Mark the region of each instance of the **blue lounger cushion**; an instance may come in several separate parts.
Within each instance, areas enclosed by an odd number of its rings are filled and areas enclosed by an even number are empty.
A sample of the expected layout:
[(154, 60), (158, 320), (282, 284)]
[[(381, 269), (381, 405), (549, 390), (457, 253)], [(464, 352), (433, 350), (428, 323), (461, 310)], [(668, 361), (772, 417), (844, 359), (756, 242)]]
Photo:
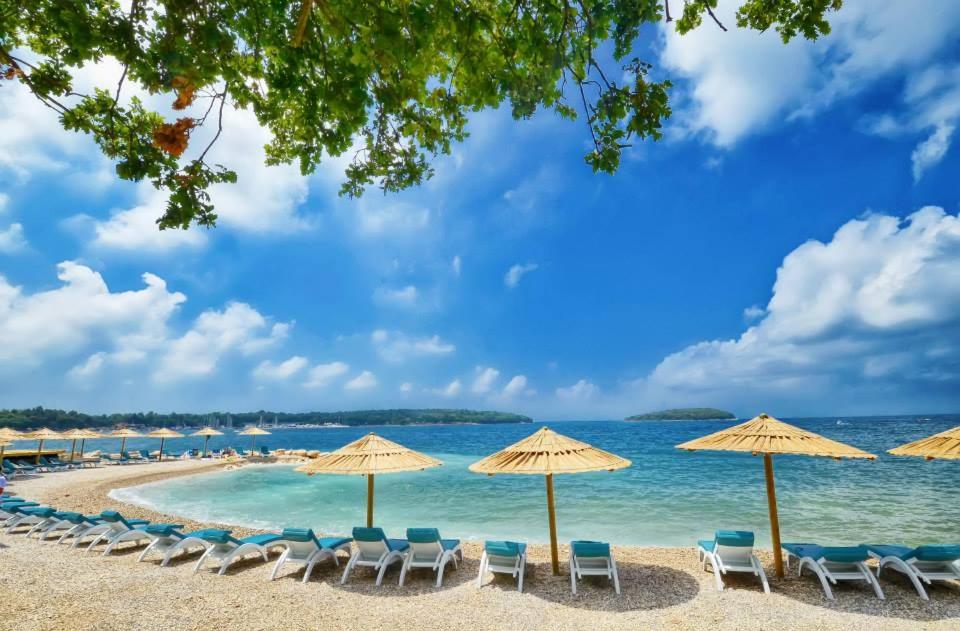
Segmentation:
[(408, 528), (406, 532), (407, 536), (407, 540), (413, 543), (432, 543), (441, 541), (441, 537), (438, 529), (434, 528)]
[(75, 524), (88, 523), (92, 524), (100, 521), (99, 516), (89, 516), (81, 513), (69, 511), (61, 511), (55, 514), (55, 516), (61, 519)]
[(788, 543), (781, 546), (784, 549), (799, 557), (803, 557), (808, 556), (816, 560), (822, 558), (830, 562), (843, 563), (855, 563), (865, 561), (869, 558), (868, 549), (864, 546), (836, 547), (822, 546), (815, 544), (798, 544)]
[(519, 556), (525, 552), (526, 544), (524, 543), (509, 541), (485, 541), (485, 550), (489, 556), (512, 557)]
[(124, 518), (118, 511), (110, 510), (101, 512), (100, 518), (108, 522), (114, 523), (118, 522), (123, 524), (132, 529), (138, 526), (144, 526), (149, 524), (149, 520), (143, 519), (130, 519)]
[(960, 545), (925, 545), (914, 548), (898, 545), (884, 545), (868, 544), (866, 548), (884, 557), (891, 556), (900, 558), (905, 561), (913, 560), (935, 562), (941, 561), (948, 562), (960, 559)]
[(284, 528), (281, 533), (282, 540), (297, 542), (317, 542), (316, 536), (313, 530), (308, 528)]
[(610, 544), (605, 542), (579, 540), (577, 541), (572, 541), (571, 545), (575, 556), (585, 558), (589, 557), (606, 558), (610, 556)]
[(402, 551), (409, 548), (409, 541), (402, 539), (388, 539), (385, 534), (382, 528), (376, 527), (369, 528), (365, 527), (355, 527), (353, 530), (353, 539), (359, 542), (374, 542), (383, 541), (387, 546), (390, 551)]
[(155, 523), (147, 525), (144, 529), (144, 531), (150, 534), (162, 537), (184, 538), (185, 535), (179, 531), (185, 526), (181, 524), (165, 524)]
[(247, 537), (242, 539), (238, 539), (232, 536), (232, 531), (220, 529), (208, 529), (190, 534), (191, 536), (198, 537), (215, 544), (224, 544), (231, 543), (239, 546), (243, 544), (250, 543), (258, 545), (266, 545), (281, 540), (281, 535), (274, 533), (268, 533)]
[(55, 508), (49, 507), (27, 507), (20, 510), (21, 513), (34, 516), (47, 518), (53, 516), (57, 512)]
[(348, 544), (354, 540), (348, 537), (324, 537), (317, 540), (321, 547), (333, 550), (345, 544)]
[(754, 533), (750, 531), (724, 530), (717, 530), (715, 534), (715, 541), (717, 545), (732, 547), (753, 547), (755, 539)]
[(265, 533), (244, 538), (238, 541), (241, 543), (251, 543), (263, 546), (279, 541), (282, 539), (281, 535), (274, 533)]

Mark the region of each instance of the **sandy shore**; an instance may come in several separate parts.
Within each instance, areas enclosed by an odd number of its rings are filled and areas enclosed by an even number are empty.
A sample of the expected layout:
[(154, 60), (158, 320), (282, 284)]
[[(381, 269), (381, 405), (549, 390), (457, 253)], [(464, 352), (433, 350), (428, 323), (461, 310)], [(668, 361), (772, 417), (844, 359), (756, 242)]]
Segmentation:
[[(712, 574), (700, 570), (693, 549), (615, 547), (624, 594), (618, 598), (604, 578), (581, 582), (578, 596), (572, 596), (567, 573), (555, 578), (550, 571), (548, 546), (531, 545), (525, 592), (519, 594), (508, 577), (488, 578), (482, 590), (475, 587), (481, 546), (467, 542), (464, 565), (446, 574), (443, 588), (433, 588), (433, 574), (427, 570), (413, 571), (403, 588), (397, 587), (398, 568), (390, 569), (381, 588), (375, 588), (371, 570), (358, 570), (346, 586), (339, 585), (340, 571), (331, 564), (316, 567), (309, 584), (301, 584), (302, 571), (292, 566), (273, 582), (267, 580), (271, 566), (254, 560), (235, 563), (224, 577), (207, 570), (194, 574), (187, 559), (161, 569), (156, 561), (137, 563), (134, 550), (121, 550), (107, 557), (3, 533), (0, 537), (0, 629), (197, 629), (204, 628), (271, 629), (276, 628), (403, 629), (660, 629), (960, 629), (960, 583), (933, 587), (930, 602), (921, 601), (906, 580), (888, 577), (881, 582), (888, 600), (879, 602), (865, 583), (842, 584), (835, 589), (837, 601), (827, 601), (814, 578), (772, 580), (769, 597), (753, 577), (729, 577), (726, 591), (716, 592)], [(218, 469), (223, 465), (192, 462), (174, 462), (55, 473), (12, 483), (10, 490), (60, 508), (90, 513), (120, 507), (125, 515), (198, 527), (202, 524), (118, 503), (107, 496), (111, 489)], [(761, 554), (769, 576), (773, 574), (771, 554)], [(252, 532), (233, 528), (240, 535)]]

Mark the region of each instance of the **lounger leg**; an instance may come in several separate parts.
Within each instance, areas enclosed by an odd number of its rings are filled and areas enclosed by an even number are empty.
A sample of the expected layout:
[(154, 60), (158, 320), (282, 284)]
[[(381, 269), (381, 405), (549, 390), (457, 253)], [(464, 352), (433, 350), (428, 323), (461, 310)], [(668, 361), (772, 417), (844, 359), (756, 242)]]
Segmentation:
[(336, 556), (336, 552), (332, 551), (328, 553), (323, 550), (319, 550), (311, 556), (307, 564), (302, 581), (304, 583), (308, 583), (315, 565), (328, 556), (334, 560), (335, 567), (337, 565)]
[(770, 594), (770, 589), (768, 581), (762, 566), (758, 558), (754, 555), (752, 555), (751, 560), (757, 573), (761, 580), (765, 594)]
[[(437, 571), (437, 577), (435, 585), (438, 588), (442, 586), (442, 581), (445, 567), (448, 562), (452, 559), (456, 566), (456, 562), (455, 555), (453, 554), (444, 553), (442, 556), (439, 567)], [(409, 557), (412, 558), (412, 553)]]
[(887, 557), (879, 561), (878, 573), (879, 577), (879, 567), (882, 567), (889, 563), (894, 569), (903, 573), (909, 578), (922, 600), (929, 600), (928, 595), (922, 583), (910, 566), (897, 557)]
[(866, 580), (873, 588), (878, 599), (885, 600), (885, 597), (879, 583), (869, 570), (865, 563), (861, 562), (857, 564), (858, 568), (864, 576)]
[(354, 566), (359, 555), (359, 552), (354, 552), (351, 556), (346, 566), (341, 580), (341, 584), (345, 584), (347, 581), (350, 573)]
[(715, 578), (715, 583), (718, 591), (723, 591), (724, 585), (722, 580), (721, 573), (718, 562), (711, 556), (710, 560), (713, 570)]
[(214, 546), (210, 546), (210, 547), (206, 549), (202, 556), (197, 561), (193, 569), (193, 572), (196, 573), (203, 565), (207, 558), (211, 553), (214, 550)]
[[(274, 581), (280, 569), (286, 561), (289, 554), (289, 548), (284, 551), (278, 559), (274, 566), (269, 578), (270, 581)], [(309, 570), (312, 569), (312, 565), (308, 563), (307, 568), (304, 580), (305, 583), (309, 574)]]
[(830, 600), (835, 600), (828, 580), (819, 566), (816, 562), (808, 559), (809, 558), (805, 558), (800, 561), (799, 571), (802, 572), (804, 565), (807, 565), (817, 576), (821, 582), (825, 595)]
[(104, 539), (107, 538), (108, 533), (104, 532), (95, 537), (88, 545), (86, 551), (88, 553), (98, 544)]
[(612, 575), (616, 594), (620, 596), (621, 591), (619, 579), (618, 570), (614, 557), (611, 554), (610, 560)]
[(577, 591), (576, 586), (575, 556), (571, 544), (571, 548), (569, 558), (569, 564), (570, 578), (572, 594), (576, 595)]
[(477, 582), (477, 588), (479, 589), (482, 585), (483, 578), (485, 574), (486, 570), (487, 560), (487, 554), (485, 550), (482, 554), (480, 564), (478, 577)]
[(522, 593), (523, 586), (523, 582), (526, 564), (526, 558), (525, 553), (521, 555), (521, 558), (518, 579), (518, 591)]
[[(412, 559), (412, 555), (408, 554), (404, 560), (402, 566), (398, 584), (401, 588), (403, 586), (405, 581), (405, 577)], [(384, 567), (381, 571), (381, 575), (385, 567), (385, 563)]]
[(138, 557), (137, 561), (142, 562), (145, 557), (160, 543), (161, 539), (154, 539), (141, 553)]
[(390, 564), (396, 559), (400, 557), (394, 557), (392, 553), (385, 558), (381, 561), (380, 567), (375, 585), (379, 587), (382, 583), (382, 580), (385, 573)]

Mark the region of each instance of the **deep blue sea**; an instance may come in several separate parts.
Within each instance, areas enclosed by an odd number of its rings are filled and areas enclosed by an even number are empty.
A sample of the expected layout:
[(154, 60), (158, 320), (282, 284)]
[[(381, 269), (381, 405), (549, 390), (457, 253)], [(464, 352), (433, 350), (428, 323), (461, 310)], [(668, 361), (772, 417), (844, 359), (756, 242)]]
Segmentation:
[[(633, 460), (632, 467), (620, 471), (556, 476), (555, 483), (560, 540), (578, 538), (606, 540), (622, 544), (688, 546), (719, 528), (755, 530), (761, 543), (770, 546), (762, 459), (748, 454), (681, 452), (675, 445), (734, 424), (730, 422), (609, 422), (546, 422), (557, 431)], [(783, 456), (774, 458), (783, 540), (819, 541), (825, 544), (960, 542), (960, 462), (896, 457), (885, 454), (886, 449), (959, 425), (960, 415), (955, 416), (788, 419), (792, 423), (879, 455), (876, 461), (837, 461), (825, 458)], [(470, 539), (505, 538), (542, 542), (548, 538), (544, 482), (542, 476), (484, 476), (468, 472), (467, 465), (532, 433), (544, 423), (528, 425), (377, 427), (372, 431), (443, 460), (444, 466), (421, 472), (377, 476), (375, 522), (397, 536), (408, 526), (437, 526), (446, 536)], [(365, 479), (359, 476), (300, 475), (291, 466), (273, 465), (165, 481), (113, 492), (116, 498), (196, 519), (260, 527), (309, 526), (326, 533), (345, 533), (365, 520)], [(258, 441), (274, 447), (332, 450), (365, 434), (370, 428), (280, 429)], [(211, 439), (211, 447), (248, 445), (247, 438), (231, 435)], [(185, 438), (166, 443), (171, 450), (199, 447), (203, 439)], [(157, 448), (157, 439), (128, 440), (129, 448)], [(94, 446), (111, 448), (105, 440)]]

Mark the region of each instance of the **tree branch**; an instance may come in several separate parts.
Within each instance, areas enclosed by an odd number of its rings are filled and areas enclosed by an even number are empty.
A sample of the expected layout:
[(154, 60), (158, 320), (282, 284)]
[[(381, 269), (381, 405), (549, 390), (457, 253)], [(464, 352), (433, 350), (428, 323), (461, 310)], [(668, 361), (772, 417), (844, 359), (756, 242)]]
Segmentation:
[(670, 13), (670, 11), (669, 0), (664, 0), (664, 5), (666, 21), (668, 23), (672, 21), (673, 19)]
[(711, 7), (707, 4), (706, 9), (708, 13), (712, 18), (717, 25), (726, 33), (728, 29), (722, 24), (714, 13)]
[(221, 101), (218, 116), (218, 130), (196, 161), (202, 163), (207, 153), (217, 141), (221, 134), (223, 129), (223, 111), (227, 94), (226, 86), (224, 92), (219, 95)]
[(298, 48), (301, 46), (305, 33), (309, 17), (313, 4), (313, 0), (302, 0), (296, 28), (291, 44), (292, 48)]

